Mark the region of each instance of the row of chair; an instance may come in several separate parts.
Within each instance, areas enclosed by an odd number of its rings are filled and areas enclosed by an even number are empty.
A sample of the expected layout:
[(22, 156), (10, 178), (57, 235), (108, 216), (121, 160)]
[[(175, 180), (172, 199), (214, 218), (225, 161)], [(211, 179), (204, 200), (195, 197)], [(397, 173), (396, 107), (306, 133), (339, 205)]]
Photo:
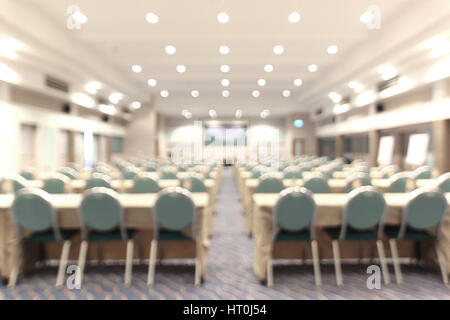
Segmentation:
[[(444, 259), (436, 244), (441, 234), (441, 226), (447, 212), (448, 206), (446, 198), (437, 188), (425, 187), (414, 191), (410, 194), (408, 202), (404, 209), (402, 221), (400, 226), (393, 226), (385, 225), (384, 218), (387, 207), (383, 195), (371, 186), (362, 186), (349, 193), (342, 214), (342, 223), (340, 227), (324, 228), (325, 232), (331, 237), (336, 276), (336, 281), (339, 286), (343, 284), (343, 278), (340, 259), (339, 243), (343, 241), (375, 241), (377, 248), (385, 283), (390, 283), (390, 278), (382, 241), (387, 235), (391, 250), (397, 283), (402, 283), (402, 277), (396, 240), (404, 239), (419, 241), (434, 241), (437, 257), (439, 262), (444, 283), (448, 285), (448, 277)], [(307, 188), (293, 187), (282, 191), (273, 210), (273, 242), (284, 241), (306, 241), (311, 242), (316, 285), (321, 285), (320, 264), (318, 249), (318, 240), (315, 234), (317, 208), (311, 192)], [(267, 265), (267, 286), (273, 286), (273, 259), (269, 258)], [(429, 231), (433, 228), (437, 229), (434, 233)]]
[[(120, 202), (118, 194), (111, 189), (100, 187), (96, 187), (85, 192), (79, 208), (79, 217), (81, 230), (73, 230), (61, 229), (57, 212), (52, 203), (51, 195), (42, 190), (26, 188), (19, 191), (16, 195), (11, 208), (12, 217), (18, 234), (19, 244), (55, 242), (62, 244), (62, 249), (56, 282), (56, 286), (63, 286), (64, 276), (73, 239), (77, 233), (81, 235), (81, 242), (78, 261), (78, 271), (77, 284), (82, 284), (89, 242), (118, 241), (125, 241), (127, 245), (125, 275), (124, 283), (128, 286), (131, 282), (134, 242), (133, 237), (137, 230), (126, 227), (125, 223), (126, 219), (124, 210)], [(178, 187), (170, 187), (159, 192), (152, 212), (154, 231), (149, 257), (148, 285), (154, 285), (155, 263), (157, 258), (158, 242), (165, 241), (196, 241), (196, 208), (188, 190)], [(20, 250), (15, 250), (14, 261), (9, 280), (9, 286), (15, 287), (22, 261)], [(200, 262), (196, 258), (195, 284), (200, 285), (202, 272)], [(185, 230), (190, 227), (191, 229), (190, 235), (186, 235)]]

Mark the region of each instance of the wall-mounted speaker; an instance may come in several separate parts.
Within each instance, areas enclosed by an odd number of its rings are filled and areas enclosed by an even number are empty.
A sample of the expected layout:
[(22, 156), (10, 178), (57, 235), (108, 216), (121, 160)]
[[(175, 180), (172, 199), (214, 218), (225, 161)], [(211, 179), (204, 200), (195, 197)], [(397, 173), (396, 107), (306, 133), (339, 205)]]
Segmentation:
[(102, 116), (102, 121), (105, 122), (109, 122), (109, 116), (105, 115)]
[(63, 104), (61, 109), (63, 113), (67, 113), (67, 114), (71, 112), (71, 105), (68, 103), (64, 103), (66, 104)]
[(385, 105), (382, 103), (378, 103), (376, 106), (376, 112), (383, 112), (385, 109)]

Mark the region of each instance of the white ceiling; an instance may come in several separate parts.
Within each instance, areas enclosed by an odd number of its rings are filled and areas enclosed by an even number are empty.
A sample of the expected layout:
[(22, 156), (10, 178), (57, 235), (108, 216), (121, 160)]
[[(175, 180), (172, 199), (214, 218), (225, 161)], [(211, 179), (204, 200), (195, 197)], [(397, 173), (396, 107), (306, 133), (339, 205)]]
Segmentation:
[[(140, 95), (158, 100), (160, 90), (167, 89), (171, 95), (160, 105), (154, 104), (160, 112), (167, 114), (179, 114), (179, 110), (188, 106), (206, 115), (210, 108), (216, 108), (220, 115), (233, 115), (237, 104), (244, 108), (247, 103), (252, 106), (261, 101), (261, 108), (253, 107), (247, 113), (258, 114), (264, 106), (265, 99), (280, 106), (280, 113), (293, 112), (298, 109), (298, 99), (306, 89), (316, 87), (327, 75), (325, 71), (337, 65), (362, 43), (369, 41), (372, 34), (359, 20), (360, 15), (371, 5), (378, 5), (382, 11), (383, 23), (388, 23), (402, 8), (417, 0), (299, 0), (285, 1), (263, 0), (198, 0), (194, 1), (176, 0), (147, 1), (143, 0), (21, 0), (35, 10), (41, 10), (54, 23), (54, 27), (66, 30), (67, 8), (71, 5), (78, 5), (89, 21), (79, 30), (70, 31), (70, 37), (91, 47), (102, 55), (107, 62), (118, 68), (125, 79), (137, 89)], [(231, 97), (227, 99), (221, 96), (220, 80), (225, 78), (231, 81), (230, 87)], [(293, 11), (299, 11), (302, 17), (299, 23), (291, 25), (286, 18)], [(231, 16), (228, 24), (217, 23), (217, 14), (223, 10)], [(149, 24), (144, 17), (149, 12), (155, 12), (160, 19), (158, 24)], [(166, 54), (164, 49), (170, 43), (178, 49), (173, 57)], [(219, 55), (218, 50), (220, 45), (228, 45), (232, 51), (227, 55)], [(337, 55), (329, 55), (326, 48), (333, 44), (340, 46)], [(280, 55), (274, 55), (272, 46), (282, 44), (286, 50)], [(176, 72), (176, 64), (185, 64), (188, 70), (183, 75)], [(220, 64), (228, 64), (232, 69), (227, 75), (219, 71)], [(131, 71), (132, 64), (140, 64), (143, 68), (142, 73), (136, 74)], [(315, 74), (307, 71), (309, 64), (317, 64), (319, 69)], [(147, 86), (148, 78), (155, 78), (159, 84), (153, 88)], [(257, 100), (250, 95), (254, 89), (261, 89), (261, 97)], [(274, 65), (273, 73), (265, 73), (262, 68), (266, 64)], [(294, 78), (302, 78), (304, 85), (298, 88), (293, 85)], [(259, 88), (256, 82), (260, 77), (268, 81), (265, 87)], [(281, 97), (284, 89), (292, 90), (291, 98)], [(190, 90), (199, 90), (200, 98), (191, 98)], [(171, 100), (175, 106), (170, 107)], [(218, 103), (213, 105), (216, 98)]]

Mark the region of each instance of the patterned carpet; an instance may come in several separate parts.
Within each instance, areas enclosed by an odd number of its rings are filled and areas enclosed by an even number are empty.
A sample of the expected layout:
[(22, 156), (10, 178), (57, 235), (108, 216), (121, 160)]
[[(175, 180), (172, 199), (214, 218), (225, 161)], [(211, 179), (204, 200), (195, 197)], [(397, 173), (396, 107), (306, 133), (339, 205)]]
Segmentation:
[[(194, 287), (194, 267), (184, 264), (166, 263), (157, 267), (155, 287), (150, 289), (146, 286), (147, 266), (143, 265), (134, 267), (132, 284), (129, 288), (123, 285), (123, 266), (115, 266), (87, 267), (84, 284), (81, 290), (58, 289), (54, 287), (56, 268), (48, 267), (26, 275), (14, 290), (0, 286), (0, 299), (450, 299), (450, 289), (443, 285), (439, 272), (408, 266), (403, 267), (404, 275), (404, 284), (400, 286), (394, 283), (379, 290), (369, 290), (366, 286), (367, 274), (363, 265), (343, 265), (345, 285), (341, 288), (336, 287), (333, 265), (322, 265), (323, 287), (317, 288), (314, 283), (312, 266), (290, 265), (282, 265), (275, 267), (275, 286), (270, 289), (259, 284), (252, 270), (253, 248), (253, 240), (248, 238), (245, 233), (245, 223), (231, 169), (227, 168), (224, 171), (223, 183), (217, 205), (217, 212), (215, 216), (215, 229), (210, 248), (204, 285), (198, 288)], [(393, 271), (390, 265), (392, 278)]]

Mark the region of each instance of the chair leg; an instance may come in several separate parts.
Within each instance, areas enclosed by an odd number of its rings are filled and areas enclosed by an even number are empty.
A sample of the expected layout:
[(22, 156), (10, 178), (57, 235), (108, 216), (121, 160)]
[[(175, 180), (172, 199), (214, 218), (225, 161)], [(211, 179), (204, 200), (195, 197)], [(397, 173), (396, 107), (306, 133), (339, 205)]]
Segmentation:
[(383, 243), (382, 240), (377, 240), (376, 243), (377, 248), (381, 266), (382, 271), (385, 284), (390, 284), (390, 277), (389, 270), (387, 265), (386, 260)]
[(63, 243), (59, 266), (56, 283), (56, 287), (62, 287), (64, 280), (65, 273), (69, 256), (71, 245), (71, 241), (67, 240)]
[(202, 269), (200, 260), (201, 259), (197, 258), (195, 260), (195, 277), (194, 282), (195, 286), (200, 286), (201, 284)]
[(313, 263), (314, 269), (315, 283), (317, 286), (321, 286), (321, 275), (320, 266), (319, 253), (317, 240), (313, 240), (311, 243), (312, 253)]
[(154, 282), (155, 270), (155, 266), (157, 250), (158, 242), (157, 240), (152, 240), (151, 245), (149, 257), (149, 265), (148, 274), (147, 285), (149, 286), (153, 286)]
[(129, 286), (131, 283), (132, 274), (133, 260), (134, 247), (134, 243), (133, 239), (129, 239), (127, 242), (126, 260), (125, 275), (125, 279), (124, 281), (126, 286)]
[(400, 264), (399, 260), (397, 244), (394, 238), (389, 240), (394, 266), (394, 269), (396, 278), (396, 282), (400, 285), (403, 281)]
[(440, 267), (441, 272), (443, 281), (445, 285), (448, 285), (448, 273), (447, 271), (445, 262), (441, 252), (439, 248), (437, 243), (435, 243), (435, 249), (438, 260)]
[(81, 242), (79, 256), (78, 262), (79, 272), (77, 279), (77, 286), (81, 288), (82, 282), (83, 282), (84, 272), (86, 262), (88, 247), (88, 242), (84, 240)]
[(339, 244), (338, 240), (333, 240), (332, 243), (333, 254), (334, 260), (336, 277), (336, 281), (338, 286), (342, 286), (343, 284), (343, 278), (341, 266), (340, 255), (339, 248)]
[(273, 287), (274, 283), (273, 268), (273, 264), (272, 259), (273, 258), (269, 257), (267, 263), (267, 286), (269, 287)]
[(14, 253), (14, 257), (13, 264), (10, 274), (8, 286), (11, 287), (15, 287), (16, 285), (20, 270), (22, 262), (22, 254), (23, 254), (20, 247), (20, 242), (16, 247), (16, 249)]

